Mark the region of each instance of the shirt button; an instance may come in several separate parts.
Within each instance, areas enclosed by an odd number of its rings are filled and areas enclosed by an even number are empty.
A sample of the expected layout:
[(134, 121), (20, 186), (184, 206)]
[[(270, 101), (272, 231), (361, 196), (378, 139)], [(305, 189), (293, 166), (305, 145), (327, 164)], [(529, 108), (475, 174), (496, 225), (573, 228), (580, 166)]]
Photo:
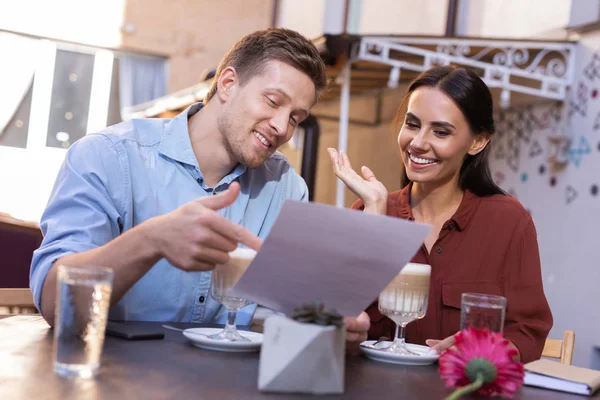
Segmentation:
[(200, 185), (202, 182), (202, 178), (197, 178), (197, 181)]
[(205, 297), (204, 296), (200, 296), (199, 298), (199, 302), (202, 303), (205, 301)]
[(438, 247), (435, 249), (438, 254), (441, 253), (442, 253), (442, 248), (440, 247)]

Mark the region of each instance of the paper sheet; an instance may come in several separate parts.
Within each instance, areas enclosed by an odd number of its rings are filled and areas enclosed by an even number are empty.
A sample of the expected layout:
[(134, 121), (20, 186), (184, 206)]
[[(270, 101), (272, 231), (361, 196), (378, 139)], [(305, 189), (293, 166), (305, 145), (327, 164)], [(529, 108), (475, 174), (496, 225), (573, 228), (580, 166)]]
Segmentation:
[(286, 201), (269, 235), (257, 255), (233, 290), (236, 295), (289, 315), (295, 307), (318, 300), (345, 316), (356, 316), (377, 298), (379, 293), (417, 252), (430, 230), (431, 226), (391, 217), (371, 215), (363, 212), (314, 203)]

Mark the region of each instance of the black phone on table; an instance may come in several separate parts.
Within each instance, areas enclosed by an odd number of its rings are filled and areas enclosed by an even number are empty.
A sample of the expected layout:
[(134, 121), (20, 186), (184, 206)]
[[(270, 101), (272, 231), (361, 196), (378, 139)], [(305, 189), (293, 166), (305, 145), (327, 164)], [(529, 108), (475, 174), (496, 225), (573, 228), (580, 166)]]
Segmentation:
[(164, 339), (164, 331), (158, 326), (150, 326), (141, 324), (137, 324), (134, 322), (125, 322), (107, 321), (106, 334), (108, 336), (113, 336), (129, 340), (143, 340)]

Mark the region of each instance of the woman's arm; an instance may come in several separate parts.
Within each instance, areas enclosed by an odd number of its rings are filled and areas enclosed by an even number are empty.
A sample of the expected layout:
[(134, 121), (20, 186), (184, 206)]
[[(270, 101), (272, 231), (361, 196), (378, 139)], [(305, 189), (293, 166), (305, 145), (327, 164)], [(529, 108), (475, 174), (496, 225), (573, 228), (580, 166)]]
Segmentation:
[(552, 326), (553, 321), (551, 312), (543, 289), (539, 251), (536, 231), (530, 216), (519, 233), (515, 234), (516, 241), (507, 254), (504, 281), (504, 294), (507, 299), (507, 310), (505, 318), (504, 335), (519, 351), (522, 362), (529, 362), (540, 358), (548, 334)]

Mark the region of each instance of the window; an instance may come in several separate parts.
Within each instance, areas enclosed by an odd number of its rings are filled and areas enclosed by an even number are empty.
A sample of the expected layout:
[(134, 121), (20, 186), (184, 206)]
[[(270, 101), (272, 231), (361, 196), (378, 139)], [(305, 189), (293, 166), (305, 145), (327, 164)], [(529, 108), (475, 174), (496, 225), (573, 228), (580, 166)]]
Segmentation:
[(55, 64), (54, 75), (50, 105), (50, 110), (46, 146), (62, 148), (68, 148), (70, 144), (83, 137), (87, 133), (88, 116), (92, 86), (92, 78), (94, 71), (94, 55), (64, 50), (57, 50)]
[(29, 125), (32, 96), (32, 88), (33, 84), (30, 84), (29, 88), (17, 110), (14, 115), (4, 128), (4, 129), (0, 134), (0, 146), (4, 146), (20, 148), (26, 148), (27, 142), (27, 136)]
[[(50, 148), (65, 149), (88, 133), (98, 131), (107, 126), (121, 122), (121, 104), (139, 101), (144, 102), (166, 94), (166, 82), (167, 68), (165, 59), (151, 56), (132, 55), (84, 46), (58, 43), (45, 40), (36, 40), (13, 35), (0, 34), (0, 40), (7, 49), (8, 56), (0, 66), (0, 86), (7, 90), (0, 91), (0, 147), (13, 148)], [(25, 52), (23, 42), (29, 46)], [(22, 56), (23, 52), (30, 55), (26, 58)], [(122, 104), (129, 107), (134, 104)]]

